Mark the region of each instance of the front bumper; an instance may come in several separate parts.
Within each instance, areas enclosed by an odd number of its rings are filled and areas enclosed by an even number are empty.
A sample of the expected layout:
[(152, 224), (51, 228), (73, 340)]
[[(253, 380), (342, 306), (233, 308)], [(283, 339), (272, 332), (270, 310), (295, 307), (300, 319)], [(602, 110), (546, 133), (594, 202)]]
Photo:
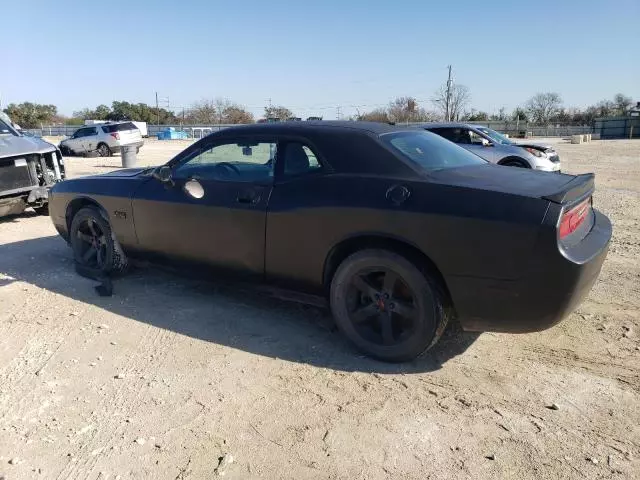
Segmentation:
[(535, 169), (539, 171), (543, 171), (556, 173), (560, 173), (561, 167), (559, 162), (552, 162), (548, 160), (542, 161), (537, 161), (535, 165)]
[(541, 235), (531, 259), (529, 268), (521, 278), (512, 280), (500, 280), (464, 277), (451, 277), (447, 281), (460, 322), (465, 330), (522, 333), (544, 330), (556, 324), (572, 312), (587, 295), (596, 281), (607, 254), (612, 232), (611, 222), (606, 216), (594, 210), (595, 219), (592, 229), (580, 243), (570, 248), (558, 245), (555, 228), (547, 228)]

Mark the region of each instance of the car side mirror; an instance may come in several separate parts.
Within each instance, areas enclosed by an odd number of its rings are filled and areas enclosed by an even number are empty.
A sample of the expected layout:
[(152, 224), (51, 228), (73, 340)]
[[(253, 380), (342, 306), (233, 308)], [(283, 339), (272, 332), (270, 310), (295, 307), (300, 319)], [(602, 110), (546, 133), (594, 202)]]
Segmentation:
[(172, 168), (166, 165), (154, 170), (153, 177), (163, 183), (173, 185), (172, 172)]

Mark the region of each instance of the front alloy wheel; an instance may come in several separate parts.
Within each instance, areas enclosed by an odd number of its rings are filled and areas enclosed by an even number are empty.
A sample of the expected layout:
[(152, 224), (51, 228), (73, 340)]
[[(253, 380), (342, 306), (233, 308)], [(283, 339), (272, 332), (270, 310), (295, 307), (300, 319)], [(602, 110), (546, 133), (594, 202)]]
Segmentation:
[(76, 263), (82, 266), (104, 274), (124, 271), (127, 264), (125, 255), (112, 234), (111, 228), (109, 223), (97, 208), (91, 206), (80, 209), (73, 218), (70, 230), (70, 241)]

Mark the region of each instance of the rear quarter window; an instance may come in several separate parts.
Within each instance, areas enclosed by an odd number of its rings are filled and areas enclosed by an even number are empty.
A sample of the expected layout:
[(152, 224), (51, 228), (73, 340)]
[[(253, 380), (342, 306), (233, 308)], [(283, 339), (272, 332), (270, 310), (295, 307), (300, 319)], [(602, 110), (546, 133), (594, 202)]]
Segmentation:
[(134, 124), (130, 122), (126, 122), (126, 123), (107, 125), (103, 126), (102, 129), (105, 133), (112, 133), (122, 131), (133, 130), (137, 130), (137, 128)]
[(381, 139), (401, 155), (426, 170), (433, 170), (471, 165), (487, 164), (487, 162), (478, 156), (436, 134), (425, 131), (412, 131), (410, 132), (401, 132), (381, 135)]

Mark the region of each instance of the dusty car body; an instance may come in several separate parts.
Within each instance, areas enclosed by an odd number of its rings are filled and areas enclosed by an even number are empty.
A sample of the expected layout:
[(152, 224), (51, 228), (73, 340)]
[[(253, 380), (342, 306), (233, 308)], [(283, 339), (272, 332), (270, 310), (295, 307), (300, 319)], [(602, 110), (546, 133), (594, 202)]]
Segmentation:
[(412, 359), (434, 344), (454, 314), (466, 330), (524, 332), (546, 329), (567, 316), (590, 290), (605, 259), (611, 234), (611, 223), (591, 205), (594, 176), (555, 174), (493, 165), (434, 134), (425, 131), (365, 122), (286, 122), (224, 129), (197, 142), (157, 169), (126, 169), (102, 175), (74, 179), (57, 184), (52, 191), (50, 216), (57, 230), (72, 246), (76, 263), (104, 272), (121, 271), (127, 255), (229, 272), (327, 297), (338, 326), (357, 347), (378, 359), (397, 361)]
[(59, 150), (53, 145), (38, 138), (23, 135), (15, 128), (7, 115), (0, 111), (0, 216), (22, 213), (28, 206), (40, 213), (47, 213), (48, 192), (52, 185), (65, 178), (64, 164)]

